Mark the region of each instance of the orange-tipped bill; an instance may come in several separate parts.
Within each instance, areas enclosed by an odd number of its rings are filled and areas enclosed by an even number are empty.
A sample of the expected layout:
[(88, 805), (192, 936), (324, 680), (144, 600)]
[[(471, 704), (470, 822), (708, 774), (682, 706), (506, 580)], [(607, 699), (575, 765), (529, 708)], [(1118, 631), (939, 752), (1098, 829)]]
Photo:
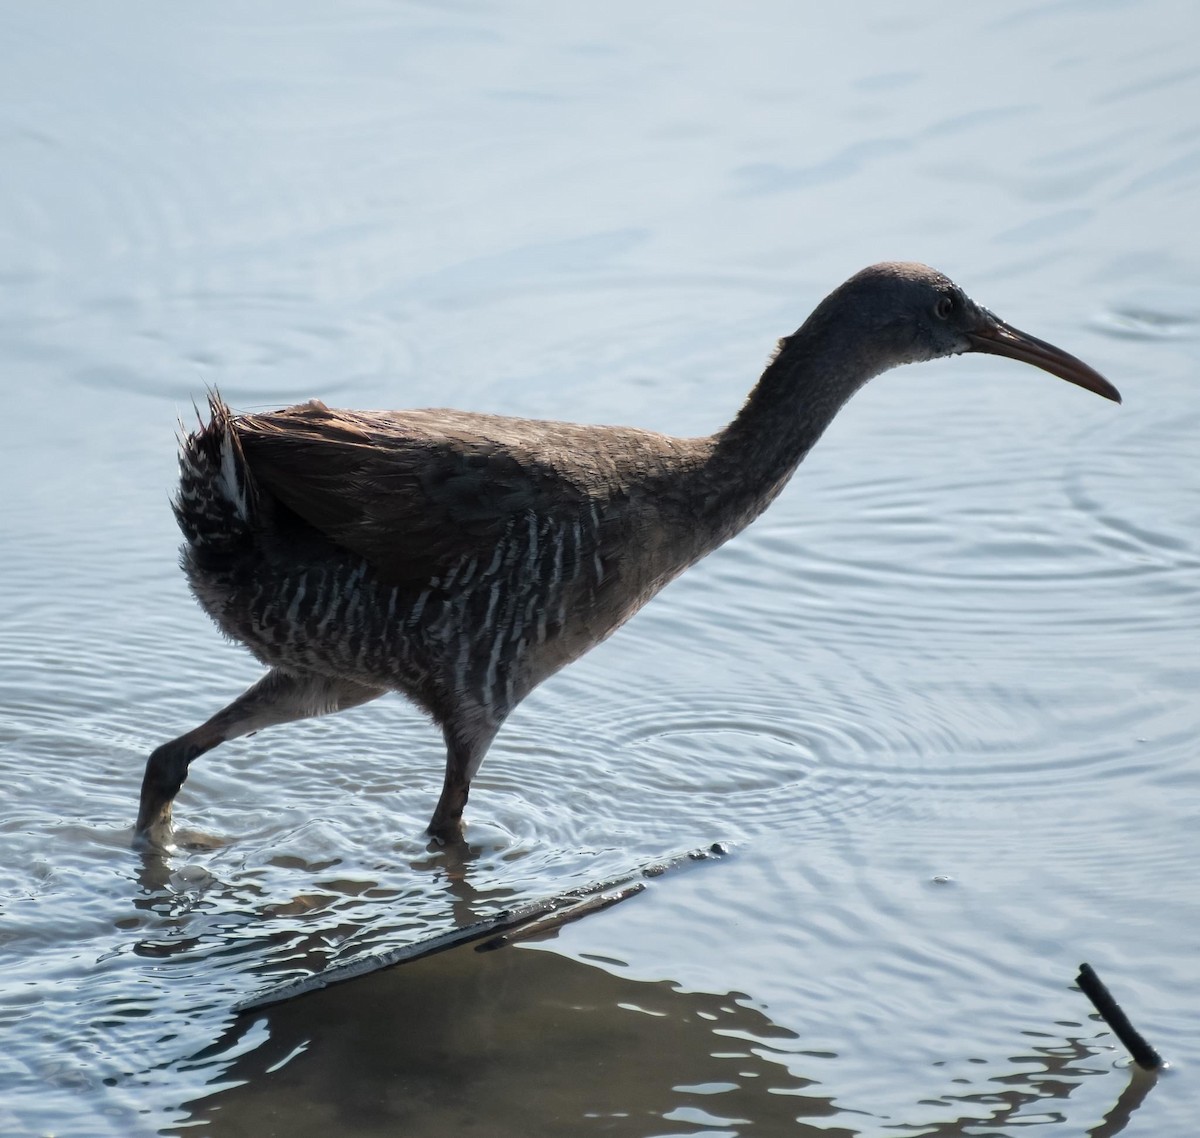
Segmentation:
[(1120, 404), (1120, 392), (1107, 380), (1083, 361), (1049, 343), (1017, 329), (998, 319), (992, 318), (984, 328), (969, 334), (973, 351), (1002, 356), (1027, 363)]

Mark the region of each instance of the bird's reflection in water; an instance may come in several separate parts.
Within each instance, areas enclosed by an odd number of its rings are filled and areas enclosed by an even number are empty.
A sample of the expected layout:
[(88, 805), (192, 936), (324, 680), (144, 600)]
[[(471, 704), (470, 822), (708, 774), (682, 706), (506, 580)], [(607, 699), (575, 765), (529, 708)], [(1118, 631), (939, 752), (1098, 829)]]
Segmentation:
[[(1112, 1076), (1109, 1042), (1040, 1036), (1040, 1044), (1011, 1060), (1019, 1071), (996, 1077), (985, 1064), (968, 1094), (914, 1100), (911, 1118), (883, 1118), (835, 1099), (830, 1089), (832, 1053), (806, 1050), (801, 1035), (775, 1023), (743, 995), (683, 992), (666, 982), (641, 982), (619, 975), (619, 961), (602, 968), (547, 952), (516, 949), (480, 954), (467, 948), (432, 957), (242, 1019), (212, 1051), (242, 1052), (222, 1073), (222, 1089), (188, 1106), (212, 1136), (258, 1135), (273, 1127), (297, 1138), (328, 1133), (516, 1136), (635, 1135), (677, 1133), (682, 1122), (703, 1128), (686, 1133), (781, 1133), (839, 1138), (876, 1132), (880, 1125), (945, 1137), (975, 1132), (977, 1127), (1027, 1126), (1056, 1114), (1086, 1077)], [(1122, 1132), (1153, 1081), (1137, 1073), (1090, 1138), (1113, 1138)], [(270, 1037), (251, 1050), (239, 1043), (252, 1031)]]
[[(553, 953), (515, 948), (481, 954), (465, 948), (433, 957), (251, 1016), (232, 1030), (240, 1034), (266, 1021), (270, 1042), (233, 1061), (222, 1080), (242, 1083), (192, 1105), (212, 1135), (262, 1134), (272, 1127), (299, 1136), (331, 1133), (511, 1136), (674, 1133), (672, 1123), (759, 1124), (768, 1133), (851, 1135), (855, 1128), (828, 1127), (840, 1110), (809, 1078), (793, 1075), (784, 1060), (800, 1045), (794, 1033), (773, 1024), (742, 997), (679, 992), (667, 983), (644, 984)], [(797, 1120), (824, 1120), (822, 1127), (797, 1125)]]
[[(179, 1062), (211, 1073), (212, 1093), (188, 1104), (193, 1120), (215, 1137), (287, 1132), (294, 1138), (328, 1133), (512, 1136), (673, 1133), (686, 1123), (692, 1132), (821, 1134), (824, 1138), (870, 1133), (880, 1124), (949, 1137), (982, 1126), (1023, 1126), (1065, 1115), (1065, 1103), (1086, 1078), (1112, 1077), (1112, 1039), (1098, 1023), (1094, 1033), (1030, 1030), (1028, 1054), (1014, 1056), (999, 1075), (992, 1060), (972, 1067), (961, 1096), (915, 1097), (911, 1118), (880, 1118), (850, 1090), (832, 1093), (834, 1053), (811, 1051), (796, 1030), (775, 1023), (744, 995), (687, 992), (622, 976), (620, 961), (589, 962), (517, 947), (480, 954), (465, 946), (233, 1020), (213, 1044)], [(318, 890), (260, 908), (246, 923), (198, 919), (200, 897), (232, 904), (246, 887), (223, 883), (209, 861), (209, 881), (179, 888), (180, 867), (160, 850), (143, 849), (136, 907), (156, 913), (157, 932), (137, 946), (138, 954), (183, 962), (204, 954), (218, 971), (228, 967), (229, 1006), (263, 986), (478, 920), (527, 897), (474, 885), (471, 872), (494, 854), (463, 843), (425, 849), (407, 864), (420, 890), (395, 900), (394, 919), (361, 924), (371, 883), (356, 882), (355, 896)], [(1123, 1132), (1154, 1080), (1136, 1070), (1113, 1107), (1088, 1136), (1113, 1138)], [(379, 919), (379, 897), (368, 901)], [(929, 1081), (945, 1084), (944, 1069)]]

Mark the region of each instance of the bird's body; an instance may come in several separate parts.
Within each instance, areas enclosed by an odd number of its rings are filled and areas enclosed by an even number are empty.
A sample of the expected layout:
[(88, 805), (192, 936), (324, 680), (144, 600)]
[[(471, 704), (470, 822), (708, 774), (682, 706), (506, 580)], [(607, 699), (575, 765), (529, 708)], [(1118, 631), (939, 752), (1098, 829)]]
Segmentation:
[(261, 681), (205, 724), (156, 750), (147, 764), (138, 822), (139, 835), (163, 831), (190, 761), (221, 742), (275, 724), (350, 707), (396, 689), (426, 710), (442, 728), (447, 744), (446, 780), (429, 832), (441, 839), (458, 837), (471, 778), (504, 719), (537, 684), (611, 634), (675, 576), (750, 523), (773, 499), (847, 398), (873, 375), (897, 364), (970, 350), (992, 351), (1034, 363), (1113, 399), (1116, 390), (1077, 360), (1004, 324), (970, 302), (950, 281), (921, 265), (884, 265), (865, 270), (828, 297), (798, 332), (783, 342), (738, 416), (716, 435), (687, 440), (630, 428), (598, 427), (444, 410), (361, 412), (333, 410), (316, 401), (272, 413), (237, 417), (213, 394), (210, 421), (183, 441), (176, 513), (185, 536), (183, 565), (198, 601), (227, 635), (249, 647), (271, 670)]

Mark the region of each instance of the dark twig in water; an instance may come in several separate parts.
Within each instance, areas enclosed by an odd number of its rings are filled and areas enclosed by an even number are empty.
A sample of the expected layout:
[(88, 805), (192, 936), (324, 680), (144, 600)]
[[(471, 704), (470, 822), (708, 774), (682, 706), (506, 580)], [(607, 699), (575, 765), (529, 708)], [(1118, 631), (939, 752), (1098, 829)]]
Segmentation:
[(1126, 1015), (1089, 964), (1083, 963), (1080, 967), (1076, 983), (1093, 1004), (1098, 1012), (1124, 1045), (1138, 1066), (1147, 1071), (1157, 1071), (1164, 1065), (1161, 1057), (1157, 1052), (1132, 1025)]
[(459, 928), (386, 951), (372, 954), (272, 988), (235, 1006), (235, 1014), (254, 1012), (345, 982), (492, 937), (484, 948), (497, 948), (522, 938), (503, 935), (538, 922), (526, 935), (532, 936), (551, 931), (560, 925), (609, 907), (644, 890), (644, 884), (633, 879), (658, 877), (671, 869), (693, 862), (718, 859), (729, 851), (725, 843), (715, 843), (710, 846), (646, 865), (622, 877), (575, 888), (556, 895), (517, 906)]
[(521, 927), (516, 931), (498, 936), (475, 946), (475, 952), (490, 951), (554, 931), (566, 924), (596, 912), (601, 911), (644, 891), (646, 887), (643, 882), (636, 882), (616, 891), (600, 894), (569, 908), (553, 913), (543, 920), (537, 920)]

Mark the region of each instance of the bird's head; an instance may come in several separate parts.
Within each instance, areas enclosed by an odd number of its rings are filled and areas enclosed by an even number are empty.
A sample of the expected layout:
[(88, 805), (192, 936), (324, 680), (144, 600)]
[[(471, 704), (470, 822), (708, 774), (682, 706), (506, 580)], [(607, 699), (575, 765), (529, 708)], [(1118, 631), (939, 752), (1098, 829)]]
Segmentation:
[(815, 320), (833, 320), (879, 354), (880, 370), (897, 364), (923, 361), (971, 351), (1003, 356), (1027, 363), (1118, 403), (1120, 392), (1099, 373), (1069, 353), (1016, 328), (975, 303), (953, 281), (937, 271), (918, 263), (881, 263), (860, 271), (827, 297), (813, 314)]

